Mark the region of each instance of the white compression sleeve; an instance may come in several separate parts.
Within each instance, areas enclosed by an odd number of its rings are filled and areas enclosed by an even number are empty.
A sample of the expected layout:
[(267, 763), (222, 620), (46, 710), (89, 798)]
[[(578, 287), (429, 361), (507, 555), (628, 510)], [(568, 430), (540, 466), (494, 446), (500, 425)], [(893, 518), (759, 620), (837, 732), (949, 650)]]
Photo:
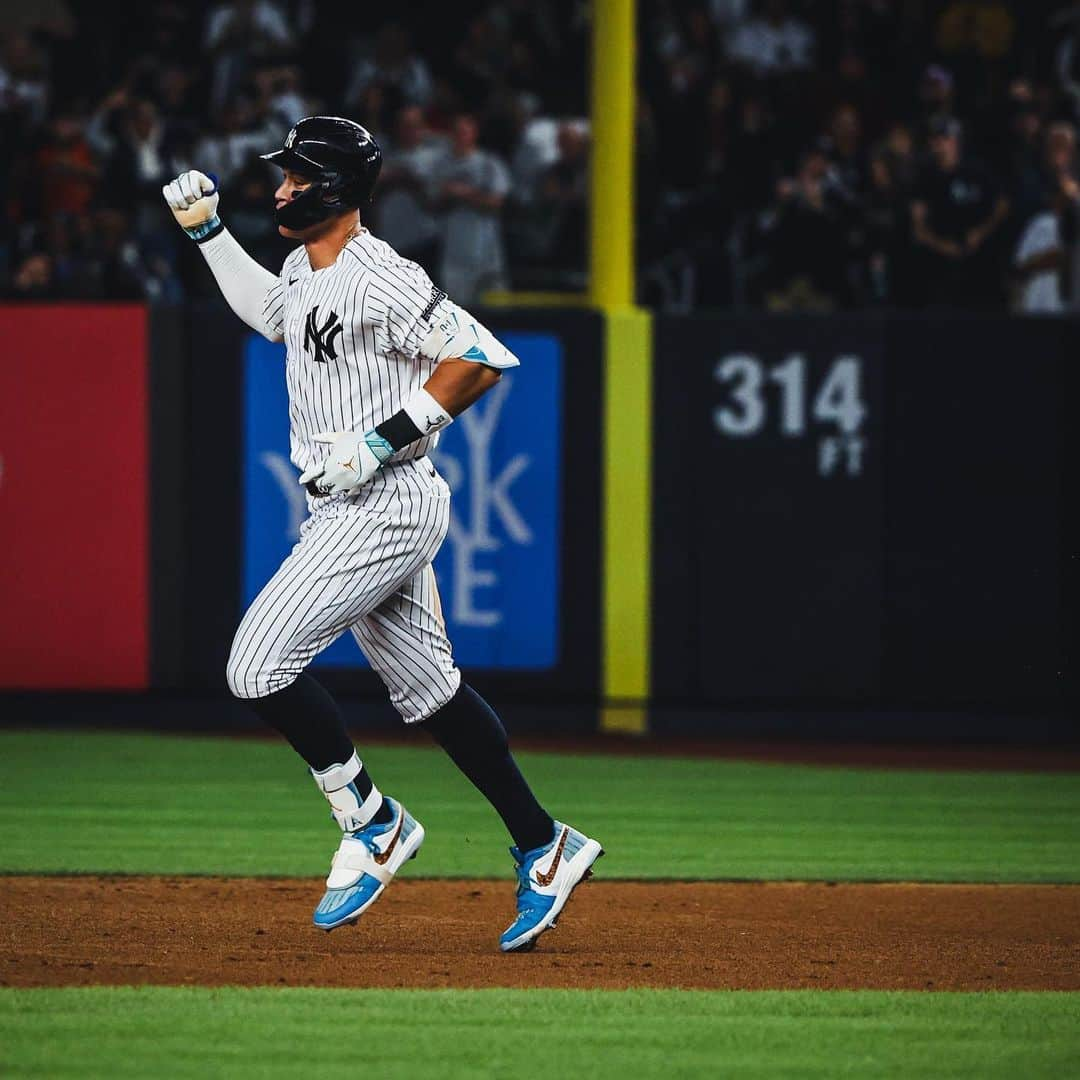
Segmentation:
[(251, 257), (227, 229), (222, 229), (218, 234), (198, 245), (230, 307), (250, 327), (271, 341), (282, 341), (282, 335), (266, 321), (264, 302), (269, 291), (278, 285), (278, 278)]

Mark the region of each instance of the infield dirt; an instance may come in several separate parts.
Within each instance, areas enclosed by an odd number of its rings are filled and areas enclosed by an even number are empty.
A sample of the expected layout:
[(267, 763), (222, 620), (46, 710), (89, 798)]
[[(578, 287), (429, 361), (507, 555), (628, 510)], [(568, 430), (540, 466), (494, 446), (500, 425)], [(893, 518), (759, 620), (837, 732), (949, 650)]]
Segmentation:
[(0, 957), (0, 985), (28, 987), (107, 984), (353, 986), (357, 987), (808, 988), (977, 990), (1004, 989), (1080, 989), (1080, 886), (773, 883), (697, 883), (591, 882), (578, 890), (555, 930), (530, 954), (501, 955), (495, 942), (514, 911), (510, 882), (400, 880), (357, 925), (326, 934), (310, 926), (311, 911), (321, 893), (321, 881), (288, 879), (147, 877), (0, 877), (0, 908), (4, 915)]

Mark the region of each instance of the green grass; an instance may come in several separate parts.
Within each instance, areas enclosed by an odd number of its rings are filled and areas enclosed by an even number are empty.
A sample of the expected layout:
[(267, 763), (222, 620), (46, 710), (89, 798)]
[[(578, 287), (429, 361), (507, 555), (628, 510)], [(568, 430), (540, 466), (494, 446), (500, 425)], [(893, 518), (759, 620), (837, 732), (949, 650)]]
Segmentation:
[(65, 1077), (239, 1077), (376, 1076), (380, 1078), (555, 1076), (678, 1077), (682, 1076), (917, 1077), (1066, 1077), (1080, 1072), (1080, 995), (1053, 993), (969, 994), (851, 992), (529, 991), (385, 991), (302, 989), (91, 988), (87, 989), (0, 991), (0, 1073), (6, 1076)]
[[(602, 867), (604, 877), (1080, 882), (1080, 775), (882, 771), (697, 760), (599, 757), (530, 753), (519, 755), (524, 770), (548, 808), (603, 840), (609, 854)], [(304, 767), (284, 744), (270, 741), (117, 734), (0, 732), (0, 872), (83, 872), (324, 875), (337, 830)], [(364, 755), (379, 786), (403, 799), (428, 828), (428, 842), (408, 873), (433, 876), (507, 876), (511, 869), (501, 822), (440, 752), (420, 745), (376, 748)]]

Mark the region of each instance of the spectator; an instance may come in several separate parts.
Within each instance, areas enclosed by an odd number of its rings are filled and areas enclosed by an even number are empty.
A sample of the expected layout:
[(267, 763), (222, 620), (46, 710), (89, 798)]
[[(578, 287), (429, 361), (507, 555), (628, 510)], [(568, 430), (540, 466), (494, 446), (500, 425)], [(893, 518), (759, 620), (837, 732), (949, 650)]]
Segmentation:
[(515, 127), (514, 147), (510, 163), (513, 180), (513, 196), (516, 203), (527, 206), (531, 205), (536, 197), (540, 180), (546, 168), (558, 158), (558, 121), (551, 117), (529, 115), (519, 100), (514, 113)]
[(392, 88), (388, 88), (374, 81), (366, 87), (352, 114), (369, 130), (380, 144), (389, 144), (395, 118), (401, 107), (399, 96)]
[(708, 0), (707, 8), (710, 16), (717, 26), (724, 29), (739, 24), (747, 19), (751, 5), (749, 0)]
[(727, 54), (734, 61), (744, 65), (758, 76), (766, 77), (807, 70), (813, 65), (816, 43), (812, 29), (791, 14), (789, 0), (762, 0), (760, 16), (747, 19), (736, 27), (729, 38)]
[(88, 132), (103, 163), (104, 179), (102, 197), (104, 205), (121, 209), (133, 207), (150, 209), (154, 222), (160, 222), (160, 189), (178, 170), (165, 142), (165, 129), (160, 120), (155, 105), (148, 100), (130, 99), (125, 91), (120, 91), (107, 99), (90, 124)]
[(581, 107), (580, 95), (583, 79), (572, 78), (572, 73), (584, 74), (587, 67), (584, 56), (578, 57), (579, 36), (573, 24), (581, 19), (580, 12), (576, 20), (557, 10), (554, 4), (529, 0), (500, 0), (489, 11), (492, 22), (509, 45), (510, 55), (504, 81), (520, 97), (526, 98), (534, 112), (542, 101), (551, 112)]
[(254, 81), (260, 100), (269, 118), (283, 129), (289, 128), (305, 116), (312, 115), (314, 108), (304, 92), (303, 72), (295, 65), (281, 65), (265, 68), (256, 73)]
[(916, 189), (911, 206), (914, 240), (924, 250), (925, 278), (929, 301), (957, 307), (989, 308), (1001, 300), (993, 238), (1008, 214), (1008, 202), (995, 178), (982, 167), (962, 157), (960, 124), (954, 119), (942, 117), (933, 122), (930, 138), (932, 163)]
[(738, 107), (730, 154), (734, 175), (731, 179), (733, 199), (741, 210), (759, 209), (765, 204), (774, 188), (777, 177), (777, 160), (781, 152), (773, 115), (764, 96), (752, 90), (743, 97)]
[(288, 48), (293, 38), (289, 25), (276, 5), (266, 0), (233, 0), (218, 6), (211, 11), (207, 23), (204, 44), (207, 50), (213, 52), (233, 47), (256, 54), (277, 54)]
[(368, 87), (376, 83), (384, 89), (393, 88), (405, 104), (426, 106), (431, 99), (433, 91), (432, 77), (425, 61), (413, 51), (408, 31), (400, 23), (389, 23), (380, 30), (376, 38), (373, 52), (356, 62), (344, 95), (346, 108), (354, 108), (361, 102)]
[(863, 275), (866, 297), (869, 303), (908, 306), (919, 298), (911, 244), (910, 199), (915, 180), (914, 146), (909, 129), (901, 125), (895, 125), (873, 151), (870, 164), (870, 186), (865, 206), (865, 240), (866, 262)]
[(375, 228), (379, 235), (406, 257), (418, 262), (434, 275), (439, 246), (439, 224), (428, 200), (428, 183), (440, 159), (447, 153), (444, 139), (434, 135), (427, 127), (422, 110), (416, 105), (407, 105), (398, 112), (394, 139), (383, 148), (384, 158), (375, 206)]
[(0, 53), (0, 107), (6, 112), (22, 114), (30, 125), (43, 123), (48, 108), (49, 92), (45, 58), (39, 50), (35, 48), (28, 36), (22, 33), (9, 33), (3, 41)]
[[(200, 260), (167, 229), (153, 191), (164, 173), (197, 166), (219, 174), (234, 226), (273, 264), (278, 241), (260, 222), (267, 181), (252, 158), (279, 139), (299, 115), (324, 110), (354, 115), (383, 141), (387, 161), (372, 224), (415, 257), (432, 262), (433, 221), (493, 255), (467, 255), (471, 289), (481, 261), (490, 280), (547, 283), (581, 280), (584, 163), (574, 138), (586, 101), (588, 6), (583, 0), (491, 0), (382, 17), (370, 29), (371, 48), (346, 69), (349, 47), (331, 5), (302, 0), (153, 0), (143, 5), (79, 6), (67, 0), (17, 0), (0, 37), (0, 219), (0, 288), (12, 292), (16, 273), (30, 293), (99, 296), (107, 279), (132, 296), (111, 219), (100, 210), (123, 210), (135, 260), (167, 296), (175, 291), (174, 262), (190, 290), (205, 288)], [(1044, 22), (1044, 6), (985, 0), (655, 0), (641, 7), (636, 225), (639, 276), (648, 297), (670, 307), (755, 302), (766, 294), (804, 304), (919, 303), (944, 275), (943, 297), (956, 304), (1003, 302), (1007, 276), (1044, 288), (1048, 264), (1059, 257), (1063, 304), (1080, 289), (1074, 169), (1061, 167), (1069, 134), (1057, 131), (1052, 154), (1044, 132), (1052, 117), (1080, 117), (1080, 4), (1065, 5), (1053, 25)], [(931, 130), (962, 117), (968, 121), (965, 151), (980, 149), (990, 161), (977, 197), (932, 164), (944, 223), (912, 243), (915, 154)], [(432, 150), (469, 109), (481, 116), (484, 151)], [(512, 164), (511, 182), (480, 176), (485, 155)], [(817, 251), (792, 253), (799, 230), (820, 240)], [(973, 239), (948, 232), (964, 216), (977, 216)], [(958, 257), (933, 249), (929, 236), (965, 247)], [(775, 199), (782, 162), (801, 163)], [(995, 196), (999, 188), (1012, 209), (1006, 222), (997, 221)], [(808, 134), (820, 130), (829, 141), (803, 157)], [(104, 275), (102, 249), (111, 245), (113, 270)], [(1044, 83), (1028, 75), (1050, 69)], [(431, 182), (445, 172), (446, 190)]]
[(88, 254), (92, 295), (96, 297), (129, 300), (154, 299), (162, 295), (162, 285), (159, 274), (154, 272), (145, 260), (137, 242), (131, 220), (119, 209), (103, 209), (94, 214), (94, 246)]
[(902, 166), (898, 168), (897, 158), (886, 145), (881, 145), (871, 155), (869, 172), (870, 180), (865, 209), (865, 264), (863, 280), (867, 301), (876, 305), (895, 305), (910, 296), (910, 260), (908, 246), (908, 194), (902, 179)]
[(434, 205), (443, 212), (442, 245), (439, 278), (444, 289), (464, 304), (476, 302), (485, 290), (506, 289), (508, 281), (500, 218), (503, 205), (510, 188), (510, 175), (507, 166), (496, 156), (478, 147), (478, 126), (475, 117), (464, 112), (454, 120), (451, 152), (441, 158), (433, 170), (431, 188)]
[(683, 192), (694, 189), (701, 181), (707, 151), (700, 135), (706, 124), (707, 95), (710, 87), (710, 74), (716, 68), (715, 40), (711, 24), (700, 9), (691, 9), (682, 19), (668, 21), (663, 32), (667, 38), (653, 104), (657, 114), (657, 130), (666, 183)]
[(157, 72), (152, 94), (157, 105), (161, 121), (164, 127), (164, 140), (174, 150), (180, 147), (191, 148), (199, 134), (200, 123), (198, 106), (194, 98), (193, 89), (194, 75), (182, 66), (174, 63), (166, 65)]
[(1071, 311), (1080, 311), (1080, 172), (1077, 161), (1077, 130), (1067, 122), (1052, 125), (1047, 135), (1046, 146), (1047, 173), (1049, 178), (1048, 197), (1059, 223), (1063, 260), (1060, 277), (1063, 305)]
[(832, 310), (848, 301), (848, 253), (845, 241), (847, 209), (843, 196), (830, 181), (828, 160), (823, 148), (815, 146), (803, 155), (795, 178), (782, 180), (777, 188), (778, 201), (770, 231), (769, 264), (766, 274), (767, 306), (772, 310)]
[(38, 251), (30, 254), (18, 266), (13, 276), (11, 287), (8, 293), (12, 299), (25, 300), (53, 300), (62, 298), (62, 293), (58, 287), (55, 279), (53, 259), (49, 253)]
[(1069, 107), (1074, 117), (1080, 116), (1080, 4), (1074, 4), (1056, 16), (1052, 23), (1053, 30), (1059, 38), (1055, 59), (1056, 73), (1062, 90), (1069, 100)]
[(561, 274), (575, 275), (578, 281), (584, 280), (586, 254), (588, 186), (589, 136), (584, 124), (562, 123), (558, 132), (558, 159), (545, 170), (539, 185), (538, 209), (541, 217), (548, 223), (549, 236), (544, 260)]
[(933, 127), (939, 122), (956, 118), (953, 76), (948, 70), (939, 65), (932, 65), (923, 72), (918, 91), (919, 109), (912, 127), (922, 140), (928, 137)]
[(843, 104), (834, 110), (831, 120), (827, 143), (831, 166), (839, 183), (843, 186), (853, 199), (860, 199), (865, 196), (868, 186), (868, 165), (863, 148), (861, 120), (858, 110), (852, 104)]
[(883, 144), (888, 153), (890, 166), (894, 178), (900, 190), (906, 193), (913, 187), (916, 177), (915, 141), (911, 131), (906, 125), (899, 123), (893, 125), (887, 133)]
[(193, 151), (193, 158), (201, 171), (215, 174), (224, 185), (248, 164), (251, 158), (263, 152), (281, 139), (284, 133), (282, 125), (259, 113), (252, 99), (238, 98), (217, 113), (217, 130), (200, 138)]
[(87, 211), (94, 196), (100, 171), (83, 131), (84, 125), (81, 119), (70, 110), (64, 110), (56, 115), (50, 125), (46, 141), (37, 154), (36, 167), (40, 185), (40, 214), (46, 221), (57, 215), (80, 215)]
[(1000, 167), (1016, 221), (1021, 224), (1042, 208), (1045, 201), (1044, 196), (1042, 117), (1031, 83), (1025, 79), (1016, 79), (1010, 84), (1006, 106), (1007, 116), (1005, 123), (1007, 134), (999, 154)]
[(211, 79), (210, 100), (213, 109), (223, 108), (242, 88), (251, 75), (252, 60), (280, 57), (293, 45), (296, 37), (279, 9), (267, 0), (232, 0), (213, 9), (208, 17), (204, 39), (204, 48), (214, 59)]
[(1014, 273), (1017, 284), (1013, 305), (1015, 311), (1030, 314), (1060, 313), (1064, 310), (1061, 276), (1065, 261), (1061, 224), (1053, 207), (1049, 206), (1030, 218), (1023, 229), (1014, 256)]
[(510, 51), (505, 33), (488, 12), (477, 16), (469, 23), (463, 40), (456, 52), (452, 77), (464, 100), (473, 107), (481, 106), (490, 95), (494, 87), (503, 81), (511, 62)]
[(837, 92), (852, 99), (856, 94), (864, 108), (891, 92), (896, 79), (896, 66), (903, 53), (899, 6), (888, 0), (833, 0), (832, 4), (811, 4), (811, 10), (822, 9), (818, 22), (822, 45), (821, 66), (823, 74), (830, 73), (834, 76)]

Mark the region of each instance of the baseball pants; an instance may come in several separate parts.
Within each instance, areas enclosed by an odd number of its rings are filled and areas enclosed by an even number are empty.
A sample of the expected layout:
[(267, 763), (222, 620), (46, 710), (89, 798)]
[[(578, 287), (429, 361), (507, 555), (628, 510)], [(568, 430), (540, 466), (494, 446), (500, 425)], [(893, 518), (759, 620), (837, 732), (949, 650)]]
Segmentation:
[(357, 496), (311, 499), (311, 514), (302, 526), (299, 542), (246, 611), (234, 638), (227, 668), (228, 688), (239, 698), (262, 698), (290, 685), (318, 653), (348, 630), (386, 685), (392, 702), (407, 723), (424, 721), (455, 695), (461, 680), (446, 633), (432, 562), (443, 541), (449, 525), (450, 491), (427, 457), (386, 466)]

